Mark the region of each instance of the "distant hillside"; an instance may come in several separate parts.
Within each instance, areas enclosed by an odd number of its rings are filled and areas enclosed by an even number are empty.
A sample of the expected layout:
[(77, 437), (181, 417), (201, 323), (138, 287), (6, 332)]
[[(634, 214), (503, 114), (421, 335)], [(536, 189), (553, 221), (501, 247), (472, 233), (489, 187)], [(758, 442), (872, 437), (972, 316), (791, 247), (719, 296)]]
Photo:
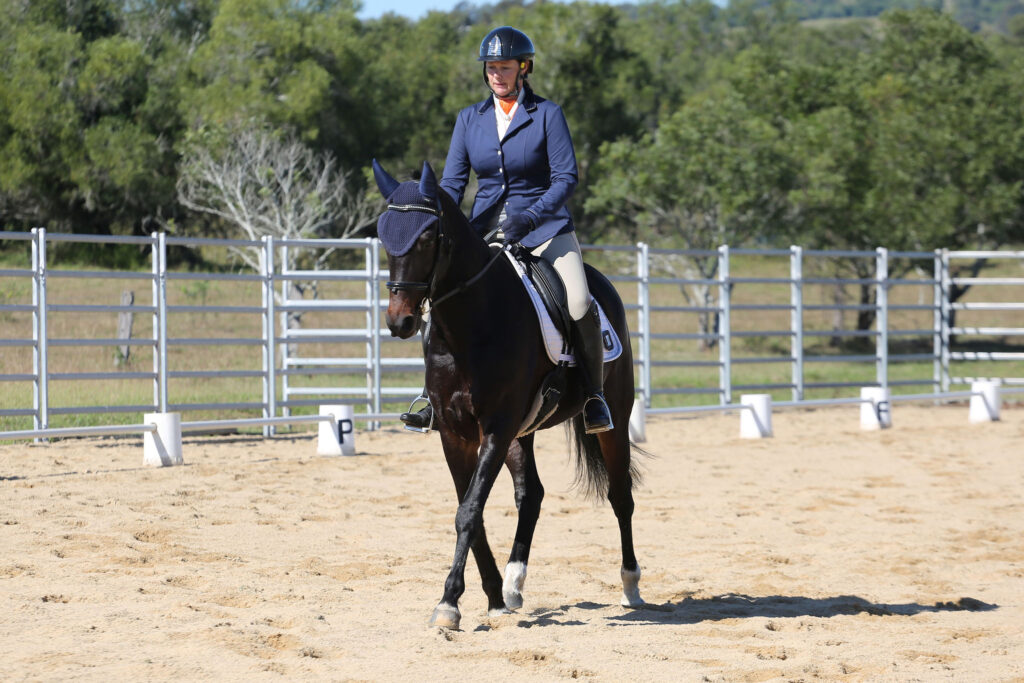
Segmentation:
[(909, 9), (924, 6), (951, 12), (960, 23), (972, 31), (987, 30), (1007, 31), (1008, 23), (1013, 16), (1024, 13), (1024, 0), (794, 0), (793, 4), (798, 8), (798, 16), (802, 19), (816, 19), (866, 17), (874, 17), (889, 9)]

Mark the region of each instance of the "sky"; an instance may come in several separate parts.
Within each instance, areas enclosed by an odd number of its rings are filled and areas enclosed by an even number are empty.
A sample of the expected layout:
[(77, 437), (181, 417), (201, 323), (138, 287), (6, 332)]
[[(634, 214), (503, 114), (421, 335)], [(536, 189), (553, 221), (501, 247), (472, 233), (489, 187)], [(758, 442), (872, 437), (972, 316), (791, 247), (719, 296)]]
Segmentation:
[[(421, 19), (429, 10), (450, 11), (458, 4), (459, 0), (362, 0), (364, 8), (356, 15), (361, 19), (368, 19), (377, 18), (386, 13), (392, 12), (413, 20)], [(471, 0), (472, 4), (482, 5), (491, 4), (486, 0), (475, 1)]]
[[(361, 20), (378, 18), (389, 11), (416, 21), (421, 18), (429, 11), (434, 10), (447, 12), (452, 10), (461, 0), (362, 0), (363, 8), (357, 15)], [(480, 5), (494, 4), (489, 0), (470, 0), (471, 4)], [(621, 4), (622, 0), (603, 0), (610, 4)], [(724, 5), (726, 0), (712, 0), (719, 5)], [(561, 2), (566, 2), (572, 0), (554, 0)]]

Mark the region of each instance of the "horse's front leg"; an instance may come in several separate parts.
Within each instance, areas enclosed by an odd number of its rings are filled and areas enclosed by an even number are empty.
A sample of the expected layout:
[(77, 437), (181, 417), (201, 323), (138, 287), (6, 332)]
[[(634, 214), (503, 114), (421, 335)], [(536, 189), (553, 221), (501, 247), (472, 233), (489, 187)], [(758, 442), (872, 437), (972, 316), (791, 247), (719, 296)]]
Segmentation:
[[(509, 429), (505, 435), (498, 435), (491, 433), (484, 435), (476, 462), (464, 493), (460, 495), (460, 502), (456, 517), (456, 529), (457, 537), (455, 553), (450, 572), (446, 580), (444, 593), (430, 620), (429, 624), (458, 629), (461, 618), (457, 603), (465, 590), (465, 567), (469, 550), (473, 547), (484, 581), (484, 586), (489, 598), (489, 611), (494, 612), (504, 607), (503, 602), (494, 603), (501, 600), (500, 578), (487, 542), (483, 526), (483, 510), (488, 496), (503, 463), (513, 436)], [(496, 582), (487, 581), (487, 575), (492, 572), (498, 577)], [(498, 590), (494, 591), (492, 586), (496, 586)]]
[(515, 441), (510, 448), (507, 463), (515, 487), (515, 500), (518, 511), (518, 523), (514, 541), (504, 576), (503, 587), (503, 597), (506, 607), (510, 609), (519, 609), (523, 603), (522, 592), (526, 576), (530, 550), (534, 533), (539, 516), (544, 492), (536, 467), (533, 448), (534, 435), (530, 434)]

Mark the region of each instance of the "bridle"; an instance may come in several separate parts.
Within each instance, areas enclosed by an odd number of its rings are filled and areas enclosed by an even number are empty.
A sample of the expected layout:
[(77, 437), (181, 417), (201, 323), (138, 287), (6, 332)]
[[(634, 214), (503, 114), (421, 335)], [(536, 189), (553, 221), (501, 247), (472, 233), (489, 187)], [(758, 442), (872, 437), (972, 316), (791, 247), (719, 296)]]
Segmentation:
[[(433, 291), (435, 282), (438, 262), (440, 258), (440, 247), (435, 250), (434, 263), (431, 272), (431, 282), (413, 281), (386, 281), (385, 287), (393, 294), (403, 290), (427, 290), (428, 293)], [(420, 212), (432, 214), (438, 218), (434, 221), (439, 240), (443, 235), (440, 220), (443, 215), (443, 211), (439, 204), (435, 207), (426, 206), (415, 204), (388, 204), (386, 211), (413, 212)]]
[(387, 204), (387, 211), (414, 212), (430, 213), (438, 218), (434, 221), (437, 234), (434, 261), (430, 274), (430, 281), (386, 281), (385, 286), (393, 294), (403, 290), (418, 291), (427, 291), (421, 306), (422, 313), (426, 313), (446, 300), (464, 291), (480, 280), (483, 276), (498, 259), (502, 252), (496, 252), (480, 271), (468, 280), (435, 299), (436, 284), (438, 273), (446, 269), (451, 253), (451, 241), (443, 231), (441, 222), (444, 212), (439, 200), (434, 207), (415, 204)]

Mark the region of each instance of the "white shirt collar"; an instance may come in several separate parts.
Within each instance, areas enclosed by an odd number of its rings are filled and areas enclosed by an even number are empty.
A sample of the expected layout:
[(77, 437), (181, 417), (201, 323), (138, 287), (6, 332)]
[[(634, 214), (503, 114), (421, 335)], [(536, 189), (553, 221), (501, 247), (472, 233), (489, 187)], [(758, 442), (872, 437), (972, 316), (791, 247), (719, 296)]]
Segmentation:
[(510, 125), (512, 119), (518, 110), (520, 104), (523, 100), (525, 92), (525, 87), (520, 89), (520, 91), (516, 101), (507, 114), (504, 111), (501, 107), (501, 101), (497, 96), (492, 94), (494, 104), (498, 134), (499, 139), (503, 139)]

